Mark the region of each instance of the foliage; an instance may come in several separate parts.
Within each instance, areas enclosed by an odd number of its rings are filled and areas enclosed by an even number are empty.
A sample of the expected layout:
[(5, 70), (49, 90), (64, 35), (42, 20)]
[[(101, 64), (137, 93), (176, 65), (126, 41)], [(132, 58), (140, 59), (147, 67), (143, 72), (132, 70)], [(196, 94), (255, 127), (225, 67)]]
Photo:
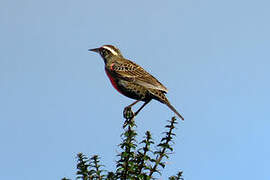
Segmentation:
[[(123, 180), (127, 179), (144, 180), (156, 179), (158, 175), (161, 175), (161, 169), (166, 167), (165, 159), (169, 158), (169, 154), (173, 152), (172, 143), (173, 145), (173, 138), (175, 135), (173, 132), (177, 123), (175, 117), (171, 118), (171, 119), (165, 127), (164, 137), (160, 141), (154, 148), (155, 143), (152, 138), (151, 133), (147, 131), (142, 141), (138, 143), (136, 139), (137, 133), (135, 130), (136, 125), (133, 116), (127, 117), (123, 127), (124, 132), (121, 135), (122, 141), (119, 145), (120, 151), (117, 155), (119, 159), (116, 163), (116, 170), (113, 172), (105, 170), (104, 169), (100, 162), (100, 157), (97, 155), (93, 155), (90, 159), (85, 155), (81, 153), (78, 153), (77, 158), (77, 179), (86, 180), (102, 180), (106, 179), (111, 180), (115, 180), (119, 179)], [(169, 177), (169, 180), (183, 180), (182, 175), (182, 170), (174, 176)], [(66, 177), (61, 180), (68, 180)]]

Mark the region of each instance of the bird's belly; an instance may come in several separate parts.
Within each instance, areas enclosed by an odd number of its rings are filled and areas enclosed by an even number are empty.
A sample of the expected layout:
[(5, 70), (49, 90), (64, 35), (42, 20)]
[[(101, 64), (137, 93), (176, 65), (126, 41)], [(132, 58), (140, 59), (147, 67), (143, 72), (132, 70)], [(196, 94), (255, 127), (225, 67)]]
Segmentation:
[(119, 80), (117, 83), (118, 87), (122, 93), (124, 95), (130, 98), (138, 100), (146, 101), (150, 99), (149, 93), (148, 92), (146, 88), (140, 85), (138, 85), (134, 83), (127, 81), (123, 80)]
[(124, 80), (116, 78), (113, 76), (105, 69), (105, 71), (110, 80), (111, 83), (116, 90), (120, 93), (130, 98), (143, 101), (147, 101), (151, 99), (155, 99), (163, 103), (167, 102), (168, 101), (166, 97), (162, 91), (154, 89), (148, 89), (143, 86)]
[(135, 84), (131, 82), (119, 79), (113, 77), (107, 70), (105, 71), (107, 75), (110, 80), (111, 83), (116, 90), (120, 93), (130, 98), (138, 100), (146, 101), (150, 99), (151, 99), (147, 90), (145, 87)]
[(116, 90), (120, 93), (130, 98), (143, 101), (147, 101), (153, 98), (146, 88), (140, 85), (136, 84), (135, 83), (120, 79), (111, 74), (106, 68), (105, 71), (111, 83)]

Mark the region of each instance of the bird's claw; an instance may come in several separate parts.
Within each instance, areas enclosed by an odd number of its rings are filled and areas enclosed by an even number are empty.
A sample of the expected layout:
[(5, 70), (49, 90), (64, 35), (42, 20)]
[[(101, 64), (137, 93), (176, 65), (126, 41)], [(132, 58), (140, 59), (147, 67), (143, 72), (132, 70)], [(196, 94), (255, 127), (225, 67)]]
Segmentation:
[(128, 106), (124, 108), (123, 115), (125, 119), (132, 119), (135, 115), (131, 109), (131, 108), (132, 107)]

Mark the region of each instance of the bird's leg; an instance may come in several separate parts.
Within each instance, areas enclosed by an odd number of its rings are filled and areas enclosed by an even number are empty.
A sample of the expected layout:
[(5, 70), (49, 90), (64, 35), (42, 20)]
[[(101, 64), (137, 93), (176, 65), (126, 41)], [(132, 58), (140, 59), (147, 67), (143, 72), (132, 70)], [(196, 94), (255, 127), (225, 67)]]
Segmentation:
[(135, 117), (144, 107), (145, 106), (152, 100), (149, 100), (145, 102), (134, 114)]
[(128, 106), (124, 108), (123, 115), (125, 119), (130, 119), (134, 117), (134, 113), (132, 112), (131, 107), (140, 101), (141, 100), (138, 100), (134, 102)]

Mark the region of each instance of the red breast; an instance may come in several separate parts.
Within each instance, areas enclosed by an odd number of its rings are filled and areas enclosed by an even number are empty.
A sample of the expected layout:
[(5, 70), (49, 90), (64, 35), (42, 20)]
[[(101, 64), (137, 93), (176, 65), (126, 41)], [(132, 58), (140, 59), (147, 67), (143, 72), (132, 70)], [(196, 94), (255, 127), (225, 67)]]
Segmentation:
[(110, 80), (110, 81), (113, 86), (119, 93), (123, 94), (119, 88), (118, 88), (115, 78), (111, 76), (111, 75), (105, 67), (105, 71), (107, 75)]

